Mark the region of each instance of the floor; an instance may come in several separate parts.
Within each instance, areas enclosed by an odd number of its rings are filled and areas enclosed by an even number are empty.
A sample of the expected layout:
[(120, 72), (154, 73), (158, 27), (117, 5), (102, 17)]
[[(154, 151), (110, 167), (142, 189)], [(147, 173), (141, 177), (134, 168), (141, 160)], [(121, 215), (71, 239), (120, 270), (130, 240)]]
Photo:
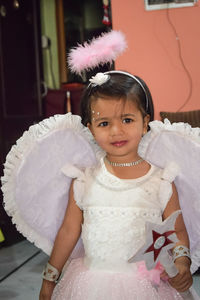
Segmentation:
[(41, 277), (42, 270), (48, 259), (47, 255), (40, 251), (28, 241), (25, 240), (10, 247), (7, 247), (0, 249), (0, 300), (37, 300), (39, 297), (39, 292), (42, 280)]
[[(24, 240), (10, 247), (5, 247), (0, 249), (0, 300), (38, 300), (38, 297), (41, 284), (41, 275), (43, 267), (46, 263), (49, 257), (46, 255), (37, 248), (27, 241)], [(200, 296), (200, 273), (193, 276), (194, 282), (194, 287)]]

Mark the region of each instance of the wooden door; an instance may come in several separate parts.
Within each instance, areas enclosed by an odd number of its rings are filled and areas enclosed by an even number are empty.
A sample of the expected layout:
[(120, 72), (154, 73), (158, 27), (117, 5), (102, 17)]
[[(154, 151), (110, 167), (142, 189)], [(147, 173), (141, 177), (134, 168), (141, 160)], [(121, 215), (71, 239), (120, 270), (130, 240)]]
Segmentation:
[[(30, 125), (39, 121), (42, 117), (41, 88), (42, 72), (40, 34), (40, 17), (39, 0), (0, 0), (0, 159), (1, 165), (0, 170), (1, 176), (6, 155), (15, 142)], [(11, 244), (21, 238), (12, 225), (2, 206), (2, 193), (0, 199), (0, 226), (6, 238), (5, 244)]]

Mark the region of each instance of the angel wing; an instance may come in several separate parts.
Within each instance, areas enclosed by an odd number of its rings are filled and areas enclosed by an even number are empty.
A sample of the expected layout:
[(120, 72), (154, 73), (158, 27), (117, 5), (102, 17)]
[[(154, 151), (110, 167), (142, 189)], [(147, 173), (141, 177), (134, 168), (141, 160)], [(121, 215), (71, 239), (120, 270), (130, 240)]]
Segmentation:
[[(12, 222), (16, 224), (16, 228), (30, 241), (49, 255), (51, 251), (56, 234), (62, 222), (67, 204), (68, 200), (68, 193), (71, 181), (71, 178), (67, 177), (62, 173), (61, 169), (67, 162), (82, 168), (94, 165), (96, 162), (96, 156), (99, 151), (88, 129), (81, 124), (81, 117), (69, 114), (63, 115), (57, 115), (44, 120), (38, 124), (31, 126), (16, 143), (11, 149), (7, 156), (4, 168), (4, 175), (1, 179), (5, 210), (12, 218)], [(72, 255), (81, 255), (81, 242), (80, 240)]]
[[(48, 254), (50, 254), (56, 234), (62, 222), (68, 199), (68, 194), (71, 178), (65, 176), (61, 171), (62, 167), (68, 163), (83, 168), (95, 165), (98, 156), (103, 154), (95, 143), (88, 129), (82, 125), (80, 117), (69, 114), (63, 115), (57, 115), (30, 127), (12, 148), (7, 156), (2, 181), (2, 187), (5, 209), (20, 232), (29, 240)], [(179, 196), (183, 215), (190, 239), (192, 259), (192, 271), (196, 270), (200, 264), (200, 186), (199, 182), (200, 176), (200, 128), (193, 128), (189, 125), (184, 123), (177, 123), (171, 124), (167, 119), (165, 123), (154, 121), (150, 123), (151, 130), (144, 136), (139, 146), (139, 154), (148, 161), (157, 166), (163, 168), (171, 161), (175, 161), (179, 166), (180, 172), (175, 181)], [(83, 253), (80, 239), (71, 257), (79, 256)]]
[(180, 170), (179, 174), (175, 180), (175, 184), (178, 191), (179, 199), (185, 224), (189, 235), (192, 260), (192, 264), (191, 269), (194, 273), (200, 265), (200, 128), (192, 128), (189, 124), (183, 123), (174, 123), (172, 124), (166, 119), (164, 123), (160, 121), (154, 121), (150, 123), (151, 130), (144, 136), (139, 146), (139, 154), (148, 161), (157, 166), (163, 168), (170, 162), (174, 161), (178, 166)]

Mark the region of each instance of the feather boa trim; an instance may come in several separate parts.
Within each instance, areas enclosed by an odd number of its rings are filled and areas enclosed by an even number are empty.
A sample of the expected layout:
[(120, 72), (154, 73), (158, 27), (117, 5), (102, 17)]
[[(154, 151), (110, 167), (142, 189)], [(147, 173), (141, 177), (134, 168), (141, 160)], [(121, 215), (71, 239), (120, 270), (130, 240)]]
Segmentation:
[(127, 46), (125, 38), (123, 34), (119, 31), (114, 31), (114, 30), (107, 33), (104, 33), (100, 36), (96, 38), (92, 39), (90, 43), (85, 42), (83, 45), (78, 45), (78, 47), (71, 49), (71, 50), (68, 56), (68, 61), (69, 67), (71, 71), (80, 75), (82, 71), (86, 70), (87, 71), (96, 67), (100, 65), (103, 65), (107, 63), (112, 63), (117, 57), (119, 55), (125, 50)]

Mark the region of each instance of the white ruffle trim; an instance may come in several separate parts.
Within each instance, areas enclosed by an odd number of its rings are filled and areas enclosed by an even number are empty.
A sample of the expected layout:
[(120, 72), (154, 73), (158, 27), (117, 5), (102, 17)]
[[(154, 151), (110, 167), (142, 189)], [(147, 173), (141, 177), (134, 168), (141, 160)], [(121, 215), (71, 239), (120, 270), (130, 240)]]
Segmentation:
[(35, 125), (30, 126), (27, 132), (26, 130), (20, 139), (17, 140), (16, 145), (12, 146), (12, 147), (6, 158), (6, 161), (4, 165), (4, 175), (5, 176), (1, 177), (2, 186), (1, 188), (3, 193), (4, 199), (3, 203), (6, 211), (8, 215), (12, 217), (12, 221), (16, 226), (17, 230), (21, 233), (30, 241), (40, 248), (48, 254), (50, 254), (52, 248), (53, 242), (50, 241), (42, 236), (28, 225), (20, 215), (20, 211), (16, 202), (15, 201), (15, 193), (16, 185), (17, 173), (26, 156), (31, 150), (35, 143), (50, 133), (64, 129), (71, 129), (76, 133), (80, 134), (84, 139), (86, 139), (91, 146), (95, 153), (97, 158), (103, 156), (102, 151), (95, 142), (92, 135), (89, 130), (89, 129), (82, 125), (81, 120), (79, 116), (69, 113), (65, 115), (56, 115), (52, 117), (45, 119), (39, 123)]
[(49, 133), (57, 130), (66, 129), (71, 129), (75, 132), (83, 136), (90, 144), (96, 154), (97, 157), (102, 157), (103, 152), (96, 143), (89, 129), (81, 123), (81, 117), (77, 115), (73, 115), (70, 113), (63, 115), (55, 115), (52, 117), (45, 119), (37, 124), (30, 126), (28, 130), (24, 132), (22, 136), (17, 140), (16, 145), (12, 146), (12, 147), (6, 158), (6, 161), (4, 165), (4, 175), (1, 179), (2, 185), (8, 182), (8, 178), (10, 181), (10, 176), (14, 170), (13, 166), (18, 167), (21, 161), (26, 154), (31, 150), (34, 143)]
[(83, 171), (76, 167), (72, 165), (67, 163), (61, 170), (65, 175), (71, 178), (76, 178), (76, 180), (74, 182), (74, 186), (73, 190), (74, 194), (74, 198), (76, 203), (81, 210), (83, 210), (82, 199), (84, 194), (85, 188), (86, 177), (84, 171)]
[(138, 152), (140, 156), (144, 158), (148, 149), (149, 142), (153, 139), (153, 137), (160, 133), (164, 131), (171, 131), (181, 135), (185, 137), (188, 137), (193, 140), (199, 143), (200, 143), (200, 128), (193, 128), (187, 123), (180, 122), (178, 123), (173, 123), (171, 124), (169, 120), (165, 118), (164, 122), (156, 120), (149, 123), (149, 125), (151, 129), (147, 134), (145, 134), (139, 146)]
[(162, 176), (162, 179), (169, 182), (170, 183), (172, 183), (175, 179), (178, 174), (179, 174), (180, 170), (179, 166), (174, 162), (170, 162), (168, 166), (164, 169)]

